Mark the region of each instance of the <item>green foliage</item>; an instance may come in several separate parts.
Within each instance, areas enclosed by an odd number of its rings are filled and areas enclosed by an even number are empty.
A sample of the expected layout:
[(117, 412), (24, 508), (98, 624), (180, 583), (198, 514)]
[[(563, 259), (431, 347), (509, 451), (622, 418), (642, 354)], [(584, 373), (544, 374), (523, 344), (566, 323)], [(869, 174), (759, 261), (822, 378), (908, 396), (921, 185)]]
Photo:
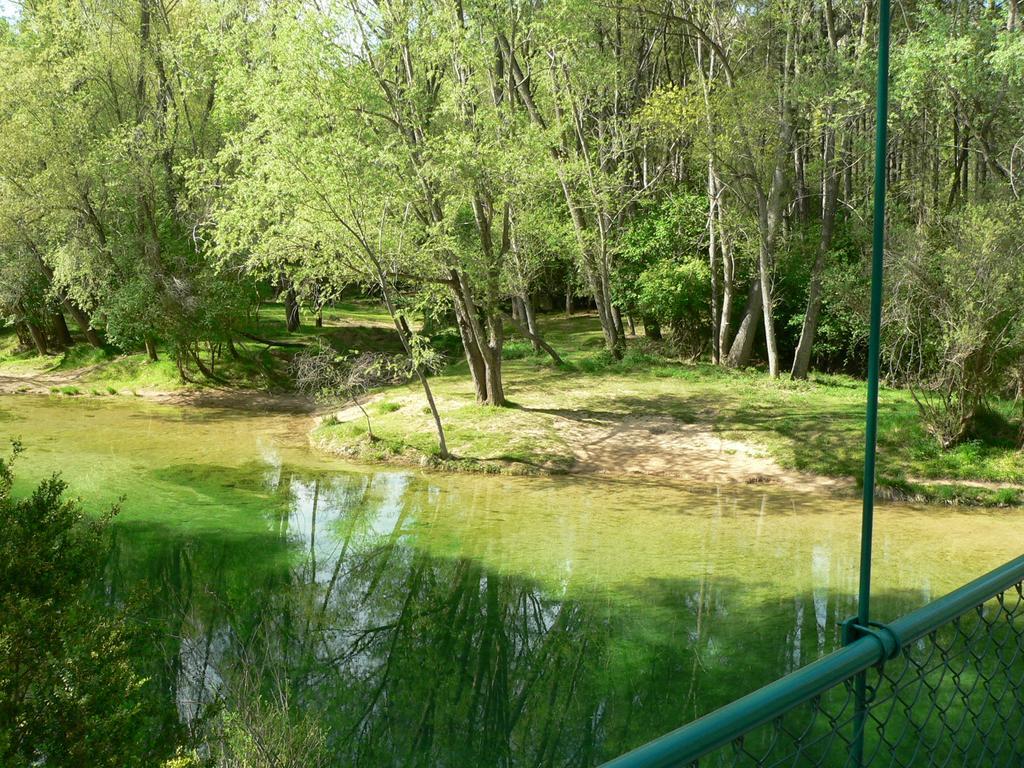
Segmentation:
[(710, 270), (703, 252), (707, 242), (707, 198), (699, 195), (679, 194), (644, 208), (625, 232), (618, 250), (613, 287), (615, 297), (624, 310), (643, 318), (646, 324), (664, 325), (673, 329), (681, 348), (692, 353), (699, 350), (709, 324), (708, 310)]
[(617, 254), (614, 290), (617, 299), (626, 311), (636, 311), (640, 288), (638, 284), (645, 270), (664, 261), (686, 261), (700, 258), (706, 245), (707, 229), (707, 198), (699, 195), (680, 194), (671, 196), (662, 201), (646, 205), (623, 233)]
[(513, 341), (511, 342), (506, 342), (503, 347), (502, 352), (503, 359), (508, 360), (516, 360), (534, 356), (537, 354), (529, 342), (521, 341)]
[(457, 358), (463, 353), (462, 341), (458, 330), (453, 328), (449, 328), (442, 331), (430, 335), (429, 340), (430, 345), (441, 355), (448, 360), (452, 360)]
[(266, 701), (249, 686), (242, 686), (242, 697), (238, 704), (222, 714), (216, 748), (215, 764), (224, 768), (328, 768), (326, 733), (315, 717), (310, 714), (303, 716), (286, 699), (283, 703)]
[(654, 264), (642, 273), (638, 282), (637, 310), (644, 317), (652, 317), (671, 327), (681, 349), (690, 354), (698, 354), (707, 336), (709, 323), (708, 304), (710, 269), (706, 262), (692, 259), (684, 262), (662, 261)]
[(912, 388), (926, 426), (945, 449), (957, 444), (969, 434), (987, 399), (1003, 394), (1015, 394), (1019, 385), (1017, 376), (1024, 357), (1024, 251), (1019, 236), (1019, 224), (1024, 211), (1019, 206), (1000, 203), (974, 206), (937, 219), (917, 233), (907, 233), (894, 250), (898, 256), (889, 267), (890, 290), (887, 307), (887, 359), (893, 374)]
[(150, 718), (145, 696), (146, 679), (139, 674), (132, 659), (137, 631), (121, 616), (99, 604), (89, 590), (103, 567), (108, 516), (98, 519), (87, 517), (78, 504), (65, 498), (65, 484), (55, 477), (44, 482), (26, 498), (14, 498), (11, 493), (13, 478), (9, 461), (0, 460), (0, 523), (5, 531), (0, 546), (0, 657), (0, 762), (11, 768), (25, 768), (39, 764), (109, 766), (115, 768), (147, 765), (162, 749), (160, 730)]
[[(725, 345), (741, 325), (747, 288), (761, 281), (768, 299), (746, 315), (761, 326), (739, 364), (784, 371), (805, 325), (818, 318), (812, 360), (821, 371), (863, 372), (866, 226), (869, 221), (873, 46), (857, 4), (695, 6), (682, 15), (626, 4), (609, 23), (607, 6), (588, 0), (502, 6), (490, 2), (330, 4), (181, 0), (151, 18), (149, 0), (99, 0), (85, 5), (45, 0), (26, 4), (0, 35), (0, 316), (18, 338), (10, 362), (42, 370), (68, 343), (64, 322), (92, 347), (71, 346), (57, 366), (102, 369), (77, 381), (152, 388), (202, 375), (266, 387), (282, 385), (290, 352), (240, 342), (241, 331), (267, 335), (252, 318), (273, 288), (351, 329), (311, 332), (331, 338), (335, 349), (390, 354), (403, 346), (391, 329), (360, 330), (331, 310), (352, 289), (385, 304), (384, 320), (408, 320), (413, 369), (437, 373), (463, 353), (478, 385), (501, 380), (501, 360), (537, 362), (522, 344), (501, 345), (511, 301), (552, 308), (568, 288), (596, 310), (601, 332), (579, 339), (580, 350), (606, 349), (614, 361), (634, 342), (615, 320), (639, 321), (651, 340), (670, 330), (671, 353), (698, 358), (716, 337), (712, 315), (728, 307)], [(1021, 273), (1008, 225), (1018, 217), (1024, 174), (1024, 52), (1015, 3), (948, 8), (941, 4), (909, 7), (894, 24), (890, 236), (894, 251), (886, 341), (890, 380), (913, 385), (929, 427), (944, 446), (971, 437), (975, 415), (988, 399), (1018, 394), (1024, 366), (1009, 299), (1020, 287), (995, 275)], [(961, 287), (978, 284), (980, 258), (985, 253), (985, 308)], [(560, 350), (573, 363), (613, 369), (615, 363)], [(677, 45), (699, 30), (700, 51)], [(165, 359), (143, 363), (143, 348)]]
[[(815, 339), (813, 354), (818, 370), (860, 373), (867, 342), (868, 293), (863, 289), (870, 281), (866, 256), (868, 249), (865, 233), (853, 226), (846, 217), (840, 217), (836, 224), (836, 228), (822, 278), (822, 313)], [(795, 332), (803, 321), (803, 305), (790, 320)], [(802, 290), (799, 299), (804, 300)]]

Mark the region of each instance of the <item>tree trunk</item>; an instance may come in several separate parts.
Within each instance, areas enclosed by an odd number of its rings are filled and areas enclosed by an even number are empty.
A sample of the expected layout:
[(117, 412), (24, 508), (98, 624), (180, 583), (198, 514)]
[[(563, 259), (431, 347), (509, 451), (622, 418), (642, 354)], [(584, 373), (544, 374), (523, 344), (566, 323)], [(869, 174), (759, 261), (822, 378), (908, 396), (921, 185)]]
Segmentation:
[(839, 185), (834, 163), (835, 145), (835, 131), (831, 128), (825, 128), (823, 155), (822, 221), (819, 248), (812, 270), (809, 288), (807, 306), (800, 337), (795, 354), (791, 373), (792, 379), (806, 379), (808, 374), (813, 344), (820, 315), (822, 280), (826, 259), (832, 243)]
[(20, 347), (26, 349), (34, 345), (31, 334), (28, 329), (28, 326), (23, 321), (15, 323), (15, 331), (18, 338)]
[(462, 273), (453, 270), (451, 286), (456, 298), (456, 306), (465, 322), (460, 322), (460, 331), (473, 376), (477, 401), (482, 404), (504, 407), (505, 401), (501, 379), (501, 349), (503, 342), (503, 330), (500, 317), (485, 317), (489, 334), (485, 334), (484, 328), (480, 321), (468, 280)]
[(361, 412), (366, 423), (367, 429), (367, 435), (370, 442), (375, 442), (376, 438), (372, 430), (372, 426), (370, 418), (367, 412), (360, 401), (357, 395), (353, 394), (352, 399), (353, 402)]
[(725, 235), (725, 231), (722, 225), (723, 216), (721, 208), (721, 200), (717, 207), (721, 250), (723, 265), (723, 278), (721, 316), (718, 342), (719, 344), (721, 362), (723, 362), (730, 344), (731, 328), (735, 286), (735, 262), (731, 244)]
[(507, 403), (504, 392), (501, 371), (502, 360), (500, 354), (495, 355), (491, 354), (491, 359), (485, 361), (485, 368), (487, 380), (487, 397), (485, 404), (496, 407), (504, 407)]
[(565, 291), (565, 316), (568, 318), (572, 317), (573, 313), (573, 292), (571, 284), (567, 279)]
[(74, 342), (63, 314), (60, 310), (55, 310), (52, 314), (52, 323), (54, 330), (54, 335), (56, 343), (62, 348), (66, 349), (72, 346)]
[[(74, 320), (90, 345), (99, 348), (103, 345), (97, 332), (93, 330), (86, 314), (72, 299), (62, 296), (61, 303)], [(52, 285), (54, 277), (53, 271), (33, 245), (36, 257), (41, 270)]]
[(286, 295), (285, 308), (286, 306), (286, 327), (288, 332), (294, 332), (299, 330), (301, 324), (299, 307), (294, 290), (290, 289)]
[[(198, 345), (190, 345), (188, 349), (188, 353), (191, 358), (204, 377), (216, 381), (222, 381), (222, 379), (218, 376), (209, 368), (203, 362), (199, 354)], [(147, 345), (147, 354), (148, 352), (148, 343)], [(154, 353), (155, 355), (155, 346)]]
[(154, 340), (150, 337), (146, 337), (144, 341), (145, 349), (149, 362), (157, 362), (159, 358)]
[(660, 325), (657, 320), (649, 316), (642, 316), (641, 318), (644, 328), (645, 336), (656, 341), (662, 341), (663, 336)]
[(457, 287), (466, 306), (472, 340), (477, 344), (484, 363), (487, 395), (484, 404), (499, 407), (506, 405), (501, 376), (504, 324), (501, 309), (500, 282), (502, 263), (511, 246), (511, 208), (507, 202), (502, 208), (502, 228), (500, 242), (496, 244), (492, 233), (496, 211), (492, 200), (478, 192), (473, 198), (472, 203), (481, 249), (485, 258), (486, 269), (482, 309), (487, 333), (476, 314), (472, 287), (465, 272), (457, 271), (458, 282)]
[(800, 222), (806, 222), (809, 217), (809, 212), (808, 197), (806, 183), (806, 176), (804, 150), (802, 146), (797, 146), (794, 150), (794, 173), (796, 185), (796, 209)]
[(557, 365), (562, 365), (563, 361), (555, 349), (548, 344), (538, 332), (531, 331), (527, 325), (521, 320), (516, 318), (512, 318), (513, 323), (516, 324), (517, 328), (522, 335), (529, 339), (537, 351), (545, 351)]
[(526, 327), (529, 331), (531, 343), (535, 352), (540, 352), (542, 348), (540, 340), (541, 336), (537, 323), (535, 309), (529, 296), (524, 294), (520, 299), (520, 305), (522, 312), (522, 318), (525, 322)]
[(295, 285), (283, 273), (278, 280), (279, 295), (283, 295), (285, 304), (285, 328), (287, 328), (289, 333), (294, 333), (299, 330), (301, 323), (299, 316), (299, 299), (295, 292)]
[[(600, 267), (591, 261), (597, 261), (592, 256), (585, 256), (583, 266), (594, 301), (605, 341), (606, 349), (617, 359), (621, 359), (623, 352), (621, 325), (615, 321), (615, 309), (611, 303), (607, 280), (600, 273)], [(578, 236), (582, 244), (586, 238), (585, 232), (579, 231)]]
[(773, 308), (774, 294), (772, 281), (776, 242), (781, 224), (784, 203), (788, 190), (788, 182), (786, 171), (789, 150), (792, 143), (793, 130), (790, 120), (788, 104), (784, 103), (779, 129), (779, 138), (771, 184), (766, 196), (762, 190), (757, 190), (757, 202), (760, 236), (758, 265), (762, 300), (764, 330), (770, 374), (772, 378), (778, 378), (780, 371)]
[(762, 235), (759, 242), (758, 259), (758, 267), (764, 330), (769, 368), (769, 374), (773, 379), (779, 376), (779, 365), (774, 322), (771, 262), (773, 255), (769, 237), (770, 227), (767, 216), (767, 206), (759, 202)]
[(391, 300), (385, 276), (378, 260), (371, 257), (376, 271), (381, 294), (406, 353), (423, 390), (434, 421), (438, 439), (438, 454), (441, 459), (446, 460), (450, 458), (446, 443), (446, 439), (441, 419), (425, 372), (416, 359), (411, 344), (411, 330), (403, 317), (397, 315), (395, 308)]
[(853, 175), (854, 158), (853, 147), (853, 133), (852, 131), (844, 135), (842, 157), (843, 177), (843, 199), (849, 204), (853, 204), (853, 188), (854, 190)]
[(477, 403), (484, 403), (487, 398), (486, 376), (483, 357), (473, 335), (473, 330), (469, 321), (468, 314), (461, 292), (458, 287), (458, 278), (452, 270), (450, 284), (455, 295), (455, 305), (457, 324), (464, 351), (474, 387)]
[(711, 307), (711, 327), (712, 331), (711, 346), (712, 362), (716, 365), (720, 363), (721, 352), (720, 341), (720, 314), (717, 258), (718, 246), (716, 237), (717, 231), (715, 210), (717, 206), (718, 188), (714, 167), (713, 159), (709, 154), (707, 179), (708, 191), (708, 212), (707, 217), (708, 239), (708, 253), (710, 273)]
[(612, 316), (616, 335), (618, 340), (624, 340), (625, 336), (625, 332), (623, 324), (620, 310), (618, 306), (612, 305)]
[(91, 346), (99, 348), (103, 345), (99, 335), (95, 329), (93, 329), (87, 316), (72, 300), (66, 299), (62, 304), (73, 318), (88, 342)]
[(416, 371), (417, 377), (421, 384), (431, 412), (438, 438), (438, 454), (441, 459), (446, 460), (451, 458), (446, 445), (446, 439), (441, 420), (432, 392), (427, 379), (421, 367), (417, 366)]
[(503, 388), (502, 375), (502, 352), (504, 340), (504, 327), (502, 315), (491, 315), (487, 318), (488, 330), (488, 339), (484, 346), (487, 351), (484, 357), (487, 379), (487, 405), (502, 407), (507, 404)]
[(28, 329), (34, 346), (41, 357), (49, 354), (47, 339), (44, 329), (39, 325), (32, 321), (26, 320), (25, 324)]
[(727, 360), (727, 365), (736, 368), (745, 367), (749, 362), (752, 352), (755, 339), (758, 332), (762, 316), (762, 295), (760, 279), (755, 279), (748, 290), (748, 295), (744, 315), (733, 341)]

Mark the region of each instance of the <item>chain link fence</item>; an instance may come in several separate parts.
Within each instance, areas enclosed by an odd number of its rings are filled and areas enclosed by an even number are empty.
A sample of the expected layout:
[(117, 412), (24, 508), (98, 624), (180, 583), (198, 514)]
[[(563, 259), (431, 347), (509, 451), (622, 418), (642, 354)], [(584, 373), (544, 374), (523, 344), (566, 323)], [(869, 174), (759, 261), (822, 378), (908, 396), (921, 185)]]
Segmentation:
[(844, 648), (697, 721), (606, 764), (606, 768), (666, 768), (685, 765), (697, 768), (909, 768), (952, 767), (995, 768), (1024, 766), (1024, 556), (930, 604), (887, 625), (874, 625)]

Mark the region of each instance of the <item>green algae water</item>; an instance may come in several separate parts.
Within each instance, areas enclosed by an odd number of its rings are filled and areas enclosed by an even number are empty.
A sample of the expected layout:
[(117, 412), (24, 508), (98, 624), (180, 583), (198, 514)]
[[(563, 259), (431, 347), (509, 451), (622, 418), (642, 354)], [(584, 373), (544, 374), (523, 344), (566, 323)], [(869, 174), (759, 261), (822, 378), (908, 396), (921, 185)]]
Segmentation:
[[(445, 475), (353, 466), (315, 454), (306, 447), (306, 417), (159, 406), (139, 401), (8, 396), (0, 399), (0, 438), (22, 440), (17, 492), (58, 470), (89, 510), (101, 511), (121, 499), (101, 592), (107, 602), (140, 604), (153, 635), (150, 694), (175, 729), (197, 728), (217, 707), (247, 700), (283, 701), (296, 718), (321, 729), (332, 766), (592, 766), (678, 726), (838, 647), (838, 623), (855, 612), (859, 524), (858, 501), (750, 488), (694, 488), (633, 481)], [(917, 607), (1020, 553), (1024, 511), (885, 505), (876, 512), (875, 614), (881, 621)]]

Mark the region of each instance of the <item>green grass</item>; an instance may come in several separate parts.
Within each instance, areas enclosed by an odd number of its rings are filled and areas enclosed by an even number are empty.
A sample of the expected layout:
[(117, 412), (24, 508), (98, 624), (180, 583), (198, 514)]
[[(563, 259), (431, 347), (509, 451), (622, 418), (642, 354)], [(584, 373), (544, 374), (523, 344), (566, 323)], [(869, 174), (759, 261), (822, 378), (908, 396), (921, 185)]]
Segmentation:
[(504, 360), (518, 360), (527, 358), (535, 355), (532, 345), (526, 341), (512, 340), (504, 344), (502, 352), (502, 356)]
[(387, 312), (381, 307), (367, 303), (348, 301), (323, 310), (323, 327), (315, 327), (315, 316), (307, 313), (301, 314), (301, 326), (294, 332), (287, 332), (283, 305), (279, 303), (265, 303), (244, 329), (248, 332), (267, 339), (301, 343), (310, 343), (319, 337), (330, 344), (333, 348), (343, 353), (350, 350), (371, 350), (398, 353), (403, 351), (400, 339)]
[[(437, 395), (442, 412), (448, 447), (454, 458), (446, 462), (440, 462), (432, 417), (428, 408), (422, 407), (420, 391), (412, 387), (401, 387), (390, 393), (397, 396), (371, 407), (369, 415), (375, 439), (369, 438), (363, 415), (341, 422), (330, 416), (322, 420), (314, 435), (315, 440), (332, 450), (363, 459), (386, 460), (401, 457), (445, 469), (524, 474), (567, 471), (573, 463), (573, 454), (544, 417), (531, 417), (516, 409), (492, 409), (452, 394)], [(446, 390), (458, 380), (454, 376), (435, 379), (435, 390)]]
[(41, 358), (32, 350), (20, 350), (19, 341), (13, 330), (8, 328), (0, 328), (0, 371), (13, 375), (35, 372), (41, 361), (45, 361), (49, 358)]
[(0, 374), (45, 379), (73, 379), (75, 383), (52, 385), (49, 390), (70, 394), (67, 390), (74, 389), (76, 395), (88, 391), (95, 395), (117, 394), (118, 390), (129, 388), (173, 391), (183, 387), (174, 362), (164, 353), (161, 360), (155, 363), (149, 362), (144, 354), (123, 355), (110, 348), (95, 348), (84, 343), (79, 343), (63, 352), (43, 357), (31, 352), (17, 350), (17, 337), (9, 331), (0, 335)]

